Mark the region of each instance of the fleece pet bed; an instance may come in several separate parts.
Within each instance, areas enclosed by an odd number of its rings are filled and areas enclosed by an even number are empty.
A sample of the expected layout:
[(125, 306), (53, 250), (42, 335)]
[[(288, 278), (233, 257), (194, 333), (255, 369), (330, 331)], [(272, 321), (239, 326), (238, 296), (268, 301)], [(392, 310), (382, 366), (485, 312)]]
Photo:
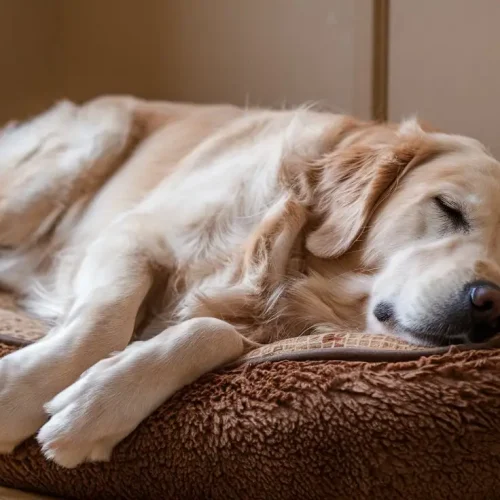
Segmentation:
[[(110, 463), (86, 464), (68, 471), (44, 460), (33, 438), (20, 445), (11, 456), (0, 456), (0, 485), (71, 499), (356, 499), (477, 499), (500, 498), (500, 349), (498, 340), (473, 348), (419, 349), (389, 337), (334, 332), (324, 335), (289, 340), (257, 349), (230, 367), (208, 374), (167, 401), (116, 448)], [(4, 355), (43, 334), (41, 325), (19, 313), (8, 295), (0, 297), (0, 355)]]

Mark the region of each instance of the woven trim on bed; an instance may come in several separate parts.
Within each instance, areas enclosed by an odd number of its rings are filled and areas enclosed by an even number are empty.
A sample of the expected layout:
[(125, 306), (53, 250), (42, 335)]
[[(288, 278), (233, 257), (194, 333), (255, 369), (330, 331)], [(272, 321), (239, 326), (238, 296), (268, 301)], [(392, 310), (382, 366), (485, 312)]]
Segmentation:
[(421, 347), (410, 344), (394, 336), (370, 334), (357, 332), (332, 332), (329, 333), (305, 336), (287, 339), (263, 346), (248, 353), (245, 358), (249, 359), (256, 357), (267, 355), (272, 355), (282, 352), (289, 352), (309, 350), (343, 348), (389, 350), (421, 350)]
[(5, 293), (0, 293), (0, 340), (11, 344), (22, 345), (30, 343), (39, 339), (46, 333), (46, 328), (42, 325), (40, 321), (30, 317), (25, 313), (19, 310), (12, 295)]
[(255, 349), (240, 358), (229, 366), (235, 366), (248, 363), (252, 364), (269, 361), (293, 360), (297, 361), (308, 360), (330, 360), (380, 362), (393, 362), (414, 360), (424, 356), (438, 355), (443, 354), (451, 350), (474, 350), (500, 348), (500, 335), (483, 344), (470, 344), (457, 346), (427, 347), (413, 345), (392, 336), (353, 332), (332, 332), (323, 334), (287, 339)]

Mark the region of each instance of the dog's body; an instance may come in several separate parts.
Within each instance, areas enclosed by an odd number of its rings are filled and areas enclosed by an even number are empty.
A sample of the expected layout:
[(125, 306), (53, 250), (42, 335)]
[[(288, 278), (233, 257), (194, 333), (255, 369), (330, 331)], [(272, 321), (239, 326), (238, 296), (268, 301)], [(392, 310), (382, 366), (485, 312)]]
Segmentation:
[[(146, 102), (126, 97), (108, 97), (78, 107), (65, 102), (32, 122), (0, 134), (0, 243), (4, 248), (0, 260), (0, 281), (24, 297), (25, 307), (54, 325), (45, 339), (0, 360), (0, 451), (7, 452), (41, 427), (38, 438), (47, 456), (66, 466), (108, 458), (113, 447), (169, 396), (204, 373), (237, 358), (249, 347), (285, 336), (295, 336), (335, 326), (388, 330), (427, 344), (483, 340), (498, 331), (496, 313), (488, 313), (488, 329), (474, 316), (463, 316), (459, 288), (480, 279), (499, 284), (496, 197), (500, 184), (500, 166), (473, 139), (423, 132), (415, 122), (398, 127), (357, 122), (346, 117), (307, 110), (289, 111), (244, 110), (228, 106), (201, 106)], [(422, 260), (440, 254), (452, 257), (447, 265), (447, 286), (455, 289), (446, 299), (464, 327), (438, 323), (432, 306), (422, 305), (421, 295), (407, 303), (398, 298), (429, 286), (433, 278), (421, 283)], [(128, 345), (133, 335), (151, 340)], [(472, 294), (493, 292), (474, 286)], [(460, 177), (450, 170), (458, 160)], [(423, 331), (416, 328), (417, 320), (426, 323)]]

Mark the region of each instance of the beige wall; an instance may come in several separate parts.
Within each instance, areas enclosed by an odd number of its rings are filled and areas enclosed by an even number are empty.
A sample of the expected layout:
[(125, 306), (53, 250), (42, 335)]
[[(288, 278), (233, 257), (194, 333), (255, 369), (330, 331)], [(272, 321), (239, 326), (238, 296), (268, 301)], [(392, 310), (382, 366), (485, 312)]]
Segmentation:
[(62, 69), (57, 51), (60, 46), (59, 33), (59, 0), (0, 0), (0, 123), (14, 117), (24, 117), (29, 114), (40, 110), (49, 105), (60, 93), (58, 86)]
[(140, 10), (136, 0), (74, 0), (64, 3), (66, 90), (70, 97), (85, 98), (104, 92), (127, 92), (149, 97), (202, 102), (227, 102), (269, 106), (294, 105), (317, 100), (338, 110), (368, 117), (370, 108), (371, 36), (371, 0), (258, 0), (246, 1), (222, 0), (142, 1)]
[(0, 50), (0, 61), (13, 67), (11, 82), (0, 88), (0, 94), (11, 103), (3, 108), (3, 115), (21, 114), (58, 95), (80, 100), (104, 93), (130, 93), (152, 98), (274, 106), (296, 105), (315, 100), (337, 111), (368, 117), (370, 109), (371, 39), (371, 0), (140, 0), (0, 0), (0, 35), (5, 42)]
[[(157, 98), (206, 102), (222, 101), (243, 104), (282, 106), (317, 100), (336, 110), (368, 118), (370, 108), (371, 44), (372, 0), (127, 0), (0, 0), (0, 122), (36, 112), (63, 96), (81, 100), (101, 93), (122, 92)], [(500, 157), (500, 115), (496, 106), (500, 91), (500, 32), (497, 25), (500, 18), (500, 2), (496, 0), (391, 0), (389, 115), (395, 121), (414, 112), (441, 128), (478, 137)]]
[(478, 137), (500, 158), (500, 31), (499, 27), (500, 13), (500, 0), (393, 0), (391, 6), (389, 116), (394, 120), (415, 113), (445, 130)]

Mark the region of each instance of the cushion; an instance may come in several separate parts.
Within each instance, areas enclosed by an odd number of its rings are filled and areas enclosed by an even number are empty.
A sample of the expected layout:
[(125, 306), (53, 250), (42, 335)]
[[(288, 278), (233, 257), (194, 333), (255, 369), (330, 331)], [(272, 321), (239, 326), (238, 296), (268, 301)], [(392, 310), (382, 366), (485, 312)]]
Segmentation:
[[(498, 340), (482, 346), (421, 349), (390, 337), (343, 332), (287, 340), (255, 350), (228, 367), (206, 376), (175, 394), (117, 447), (110, 463), (85, 464), (69, 471), (43, 459), (34, 438), (20, 445), (11, 456), (0, 456), (0, 485), (64, 497), (84, 499), (139, 498), (226, 499), (390, 498), (423, 499), (495, 497), (500, 484), (500, 352)], [(0, 296), (0, 356), (42, 335), (43, 327), (17, 311), (10, 297)]]

